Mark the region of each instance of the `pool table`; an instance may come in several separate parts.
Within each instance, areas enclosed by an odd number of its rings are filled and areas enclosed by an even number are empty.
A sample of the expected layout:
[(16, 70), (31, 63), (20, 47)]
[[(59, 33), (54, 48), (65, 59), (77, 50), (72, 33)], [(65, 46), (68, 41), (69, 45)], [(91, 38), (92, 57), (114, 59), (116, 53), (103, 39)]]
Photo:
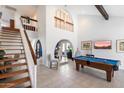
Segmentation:
[(93, 57), (85, 56), (80, 56), (72, 58), (75, 60), (76, 66), (76, 70), (79, 71), (81, 65), (82, 69), (84, 66), (92, 67), (97, 69), (104, 70), (106, 73), (107, 82), (108, 81), (112, 82), (111, 81), (111, 80), (114, 75), (114, 71), (117, 71), (119, 68), (120, 61), (119, 60), (115, 60), (102, 58)]

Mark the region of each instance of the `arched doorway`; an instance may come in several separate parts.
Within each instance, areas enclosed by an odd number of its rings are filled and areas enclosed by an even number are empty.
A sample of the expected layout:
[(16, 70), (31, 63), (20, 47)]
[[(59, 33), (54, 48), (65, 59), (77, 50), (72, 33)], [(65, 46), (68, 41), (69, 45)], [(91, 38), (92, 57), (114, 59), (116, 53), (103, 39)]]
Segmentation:
[(59, 59), (60, 61), (60, 63), (64, 63), (70, 61), (68, 60), (72, 60), (73, 51), (73, 47), (71, 42), (69, 40), (63, 39), (64, 40), (60, 40), (57, 44), (55, 48), (54, 55), (54, 57)]

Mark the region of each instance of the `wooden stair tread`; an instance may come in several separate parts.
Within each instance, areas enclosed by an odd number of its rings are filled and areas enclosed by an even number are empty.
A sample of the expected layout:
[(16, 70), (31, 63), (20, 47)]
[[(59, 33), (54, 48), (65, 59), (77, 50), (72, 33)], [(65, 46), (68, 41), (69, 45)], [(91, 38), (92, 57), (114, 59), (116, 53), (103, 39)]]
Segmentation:
[(11, 83), (15, 86), (11, 86), (11, 87), (15, 87), (17, 85), (30, 81), (30, 78), (28, 77), (24, 77), (26, 78), (23, 78), (9, 82), (10, 83)]
[(28, 71), (28, 69), (23, 69), (25, 70), (22, 70), (11, 72), (3, 74), (0, 74), (0, 79), (7, 78), (15, 76), (29, 72)]
[(21, 34), (20, 33), (16, 33), (6, 32), (0, 32), (0, 34), (10, 35), (21, 36)]
[(10, 82), (9, 83), (13, 85), (11, 86), (8, 87), (14, 87), (23, 83), (30, 81), (30, 78), (29, 77), (25, 77), (25, 78), (18, 79)]
[(25, 63), (20, 63), (16, 64), (13, 64), (4, 66), (0, 66), (0, 70), (2, 70), (14, 67), (23, 66), (28, 64)]
[(16, 33), (4, 32), (0, 32), (0, 34), (9, 35), (20, 36), (22, 35), (20, 33)]
[(20, 31), (19, 31), (7, 30), (3, 29), (0, 31), (7, 32), (18, 33), (20, 33)]
[(0, 37), (0, 39), (4, 39), (15, 40), (23, 40), (21, 38), (17, 39), (18, 38), (12, 38)]
[(5, 83), (0, 83), (0, 88), (8, 88), (14, 85), (15, 84)]
[(12, 58), (0, 59), (0, 62), (8, 62), (17, 60), (24, 59), (26, 58), (24, 57), (20, 58)]
[[(7, 88), (16, 87), (16, 86), (26, 82), (30, 81), (30, 78), (29, 77), (25, 77), (25, 78), (18, 79), (7, 83), (1, 84), (0, 83), (0, 88)], [(30, 87), (31, 87), (31, 86), (30, 85)]]
[(20, 30), (14, 27), (13, 23), (11, 24), (10, 22), (10, 27), (4, 26), (2, 26), (2, 31), (10, 31), (19, 32)]
[(3, 35), (0, 34), (1, 37), (8, 37), (12, 38), (10, 37), (17, 38), (21, 38), (21, 36), (18, 36), (14, 35), (16, 36), (12, 35), (5, 35), (1, 34)]

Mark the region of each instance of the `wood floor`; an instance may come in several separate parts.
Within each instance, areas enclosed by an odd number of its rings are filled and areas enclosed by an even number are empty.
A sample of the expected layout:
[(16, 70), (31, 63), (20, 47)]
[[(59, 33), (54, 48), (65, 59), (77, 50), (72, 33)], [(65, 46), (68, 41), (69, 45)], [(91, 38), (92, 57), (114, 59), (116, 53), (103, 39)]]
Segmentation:
[(112, 78), (112, 82), (107, 82), (106, 79), (106, 75), (104, 71), (102, 71), (95, 69), (85, 67), (85, 68), (80, 70), (80, 72), (77, 72), (75, 69), (75, 63), (71, 61), (69, 61), (69, 62), (60, 66), (58, 70), (50, 69), (42, 65), (38, 66), (37, 77), (37, 87), (40, 88), (124, 88), (124, 70), (120, 70), (116, 72), (115, 71), (115, 75), (113, 79)]

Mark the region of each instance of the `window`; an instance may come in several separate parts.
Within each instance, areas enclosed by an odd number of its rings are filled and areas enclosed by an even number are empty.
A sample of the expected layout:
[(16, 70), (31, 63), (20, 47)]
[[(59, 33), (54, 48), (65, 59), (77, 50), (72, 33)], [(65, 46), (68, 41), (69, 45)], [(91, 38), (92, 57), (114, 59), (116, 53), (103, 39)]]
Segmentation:
[(74, 32), (73, 31), (73, 23), (72, 19), (70, 15), (67, 11), (60, 9), (59, 8), (56, 12), (56, 14), (54, 18), (55, 22), (55, 27), (58, 28), (68, 31)]

